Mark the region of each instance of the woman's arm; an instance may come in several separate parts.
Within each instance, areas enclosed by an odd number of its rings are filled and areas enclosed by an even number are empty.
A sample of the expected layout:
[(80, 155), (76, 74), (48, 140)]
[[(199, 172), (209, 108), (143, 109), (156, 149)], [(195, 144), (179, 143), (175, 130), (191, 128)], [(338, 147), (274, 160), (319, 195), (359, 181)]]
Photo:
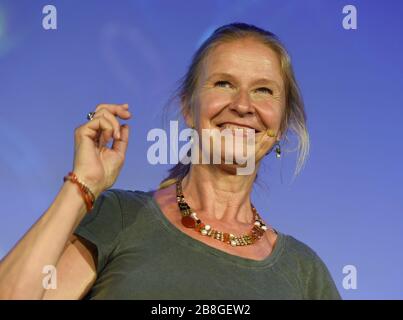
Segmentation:
[(96, 247), (91, 243), (84, 239), (73, 235), (69, 241), (69, 242), (57, 264), (57, 285), (56, 289), (45, 290), (43, 299), (47, 300), (52, 299), (83, 299), (93, 285), (96, 279)]
[[(74, 241), (72, 234), (85, 215), (86, 207), (78, 186), (70, 181), (66, 181), (49, 208), (31, 228), (0, 263), (0, 299), (39, 299), (48, 297), (49, 293), (45, 295), (44, 280), (46, 276), (43, 272), (45, 266), (53, 266), (60, 267), (56, 271), (63, 284), (59, 292), (59, 296), (81, 296), (87, 288), (95, 279), (94, 260), (86, 250), (82, 241)], [(92, 115), (92, 119), (79, 127), (75, 129), (75, 149), (73, 171), (95, 195), (95, 198), (114, 184), (123, 165), (129, 137), (129, 128), (126, 124), (121, 127), (117, 118), (128, 119), (132, 116), (128, 109), (128, 105), (106, 104), (99, 104)], [(114, 138), (111, 149), (107, 146), (108, 142)], [(68, 286), (73, 285), (74, 290)], [(69, 239), (73, 241), (69, 245)]]
[(69, 181), (66, 181), (48, 210), (39, 219), (0, 263), (0, 299), (40, 299), (54, 296), (51, 289), (45, 290), (43, 280), (46, 274), (42, 273), (44, 266), (49, 265), (56, 266), (57, 283), (60, 287), (57, 291), (59, 296), (64, 296), (72, 298), (80, 298), (96, 278), (95, 266), (93, 254), (82, 242), (77, 240), (72, 234), (75, 229), (86, 213), (86, 207), (78, 187)]

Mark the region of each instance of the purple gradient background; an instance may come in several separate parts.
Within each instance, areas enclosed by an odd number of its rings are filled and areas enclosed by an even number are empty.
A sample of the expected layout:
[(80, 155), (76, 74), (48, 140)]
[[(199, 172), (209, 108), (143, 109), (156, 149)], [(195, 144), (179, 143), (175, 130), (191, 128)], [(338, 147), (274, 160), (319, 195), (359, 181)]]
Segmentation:
[[(272, 154), (266, 159), (259, 178), (262, 186), (255, 186), (253, 197), (255, 205), (268, 223), (310, 245), (322, 258), (328, 266), (344, 299), (403, 299), (403, 217), (402, 123), (403, 113), (403, 18), (403, 5), (400, 1), (109, 1), (0, 1), (0, 185), (1, 204), (0, 253), (1, 258), (47, 208), (61, 187), (63, 177), (73, 166), (73, 129), (85, 121), (85, 116), (98, 102), (129, 103), (134, 116), (130, 121), (131, 137), (126, 163), (114, 188), (147, 190), (156, 187), (169, 166), (152, 166), (147, 161), (146, 152), (151, 143), (146, 140), (147, 131), (162, 124), (162, 108), (174, 88), (175, 82), (184, 73), (192, 55), (200, 43), (218, 26), (237, 21), (251, 23), (277, 33), (289, 49), (306, 104), (311, 142), (311, 152), (303, 173), (291, 184), (296, 157), (295, 153), (287, 154), (279, 162)], [(42, 7), (47, 4), (56, 5), (58, 12), (58, 30), (45, 31), (42, 27)], [(342, 289), (343, 265), (354, 264), (358, 271), (358, 287), (355, 291)], [(358, 11), (358, 30), (342, 29), (343, 5), (354, 4)]]

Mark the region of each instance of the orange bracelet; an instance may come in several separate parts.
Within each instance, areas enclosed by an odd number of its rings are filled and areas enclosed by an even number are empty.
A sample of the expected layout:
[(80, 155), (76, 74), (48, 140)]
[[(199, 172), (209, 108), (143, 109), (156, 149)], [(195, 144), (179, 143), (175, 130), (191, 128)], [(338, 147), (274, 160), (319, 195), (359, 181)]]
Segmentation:
[(68, 175), (63, 178), (64, 182), (68, 180), (78, 185), (85, 202), (87, 210), (87, 212), (91, 211), (93, 208), (95, 200), (95, 196), (87, 186), (78, 180), (78, 177), (73, 172), (69, 172)]

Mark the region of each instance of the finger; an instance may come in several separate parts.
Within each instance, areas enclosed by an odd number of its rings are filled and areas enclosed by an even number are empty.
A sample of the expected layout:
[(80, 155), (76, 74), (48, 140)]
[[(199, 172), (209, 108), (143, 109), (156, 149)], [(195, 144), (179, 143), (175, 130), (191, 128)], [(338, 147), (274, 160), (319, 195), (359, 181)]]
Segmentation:
[[(98, 114), (106, 113), (110, 114), (114, 117), (118, 116), (119, 117), (126, 120), (131, 118), (131, 114), (128, 110), (128, 104), (99, 104), (96, 109), (95, 116)], [(119, 138), (120, 130), (118, 127), (119, 122), (118, 121), (116, 126), (115, 124), (115, 131), (114, 136), (115, 138)], [(116, 123), (115, 120), (114, 123)]]
[(112, 149), (124, 156), (126, 152), (128, 144), (130, 129), (128, 124), (125, 124), (120, 127), (120, 134), (121, 138), (117, 140), (114, 140), (112, 147)]
[[(108, 119), (112, 124), (114, 128), (113, 138), (118, 139), (120, 138), (120, 124), (118, 120), (115, 115), (112, 114), (109, 110), (105, 109), (104, 109), (95, 114), (94, 118), (99, 117), (104, 117)], [(129, 111), (125, 111), (128, 113), (128, 118), (132, 117)]]
[(129, 107), (128, 104), (98, 104), (95, 111), (96, 113), (101, 111), (102, 110), (107, 110), (113, 114), (113, 115), (121, 117), (125, 119), (127, 119), (127, 112)]
[[(111, 129), (106, 130), (98, 131), (98, 147), (101, 147), (99, 148), (106, 146), (111, 139), (113, 135), (113, 125), (111, 125)], [(103, 120), (106, 121), (104, 120), (108, 121), (105, 117)]]
[(88, 130), (86, 135), (92, 138), (95, 142), (99, 142), (99, 146), (103, 146), (109, 141), (113, 134), (113, 126), (112, 124), (107, 118), (103, 117), (98, 117), (88, 122), (85, 126)]

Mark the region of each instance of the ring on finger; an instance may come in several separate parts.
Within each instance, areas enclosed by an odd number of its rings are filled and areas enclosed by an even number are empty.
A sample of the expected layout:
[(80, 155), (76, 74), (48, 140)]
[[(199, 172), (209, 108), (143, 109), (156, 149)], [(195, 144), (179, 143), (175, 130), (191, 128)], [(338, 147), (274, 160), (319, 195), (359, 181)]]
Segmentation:
[(96, 112), (89, 112), (87, 115), (87, 120), (89, 120), (89, 121), (93, 119)]

